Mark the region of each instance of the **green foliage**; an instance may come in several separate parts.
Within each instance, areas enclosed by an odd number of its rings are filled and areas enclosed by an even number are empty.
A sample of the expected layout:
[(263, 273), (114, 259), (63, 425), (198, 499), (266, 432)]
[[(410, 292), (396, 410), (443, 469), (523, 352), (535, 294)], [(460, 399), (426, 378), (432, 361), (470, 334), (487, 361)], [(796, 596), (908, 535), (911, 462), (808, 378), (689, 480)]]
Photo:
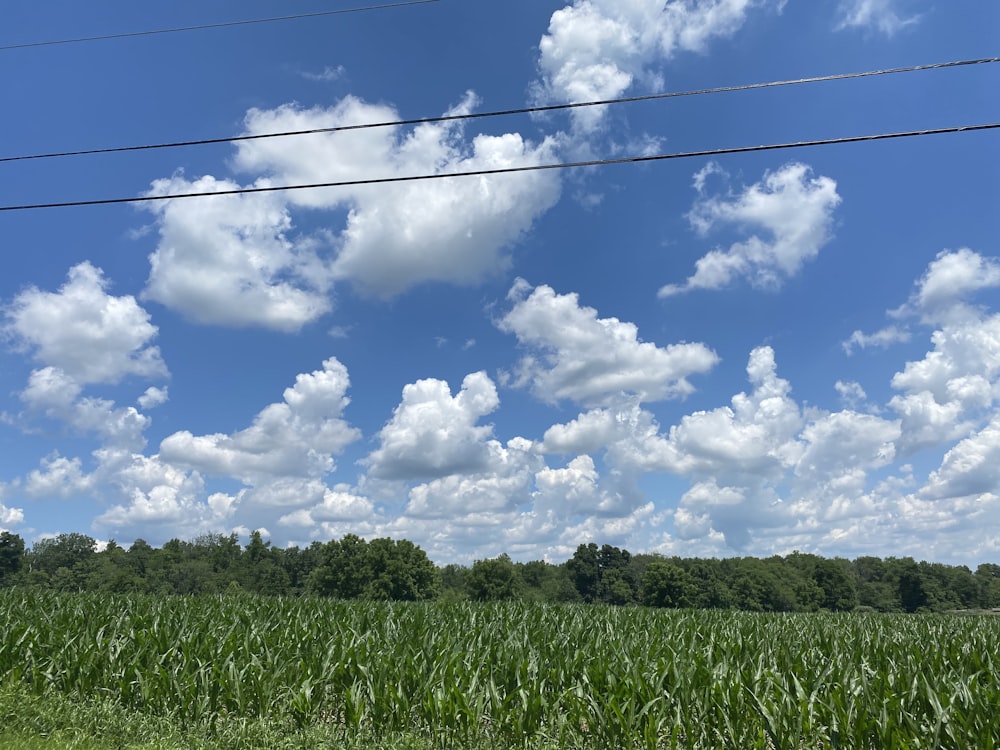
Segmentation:
[(343, 599), (362, 598), (380, 600), (417, 601), (433, 598), (437, 592), (437, 571), (425, 552), (411, 542), (405, 540), (377, 539), (369, 543), (355, 535), (350, 534), (338, 541), (330, 541), (323, 547), (321, 561), (309, 578), (309, 588), (313, 593)]
[(642, 578), (642, 602), (645, 606), (678, 608), (691, 607), (695, 588), (694, 582), (685, 570), (672, 562), (662, 561), (654, 561), (645, 568)]
[(0, 534), (0, 586), (6, 585), (12, 581), (23, 565), (25, 547), (24, 540), (16, 534), (3, 530)]
[(631, 554), (627, 551), (606, 544), (598, 548), (595, 543), (579, 545), (572, 558), (566, 562), (566, 567), (581, 599), (586, 602), (599, 602), (613, 604), (626, 604), (635, 603), (638, 599), (639, 582), (631, 564)]
[(523, 584), (518, 570), (507, 555), (502, 555), (496, 558), (475, 561), (467, 577), (466, 585), (470, 598), (476, 601), (497, 601), (516, 598), (520, 594)]
[(276, 548), (254, 531), (244, 549), (235, 534), (205, 534), (190, 542), (172, 539), (157, 550), (139, 538), (126, 550), (112, 540), (98, 553), (93, 538), (73, 533), (39, 541), (27, 553), (19, 536), (0, 531), (0, 586), (24, 586), (69, 591), (202, 595), (238, 592), (277, 596), (297, 596), (309, 593), (345, 599), (422, 601), (434, 598), (492, 600), (512, 598), (538, 602), (660, 606), (774, 612), (850, 611), (858, 608), (882, 612), (935, 612), (1000, 607), (1000, 565), (983, 564), (973, 573), (967, 567), (915, 561), (911, 558), (861, 557), (854, 561), (799, 552), (766, 558), (688, 559), (651, 554), (634, 554), (610, 545), (581, 544), (570, 559), (558, 566), (544, 561), (515, 562), (505, 555), (467, 567), (451, 564), (439, 570), (413, 542), (385, 538), (367, 541), (355, 535), (306, 547)]
[[(521, 604), (347, 602), (315, 598), (118, 596), (4, 589), (0, 593), (0, 619), (6, 626), (0, 646), (0, 684), (22, 695), (14, 703), (0, 696), (0, 726), (22, 728), (34, 701), (61, 695), (101, 702), (109, 716), (129, 715), (140, 724), (168, 720), (196, 747), (212, 747), (199, 739), (217, 732), (219, 747), (339, 747), (393, 747), (533, 748), (848, 748), (991, 748), (1000, 734), (1000, 682), (995, 645), (1000, 637), (1000, 617), (819, 614), (788, 615), (592, 606), (552, 606)], [(675, 561), (653, 561), (644, 570), (648, 581), (681, 567)], [(237, 726), (252, 727), (263, 739), (226, 739)]]

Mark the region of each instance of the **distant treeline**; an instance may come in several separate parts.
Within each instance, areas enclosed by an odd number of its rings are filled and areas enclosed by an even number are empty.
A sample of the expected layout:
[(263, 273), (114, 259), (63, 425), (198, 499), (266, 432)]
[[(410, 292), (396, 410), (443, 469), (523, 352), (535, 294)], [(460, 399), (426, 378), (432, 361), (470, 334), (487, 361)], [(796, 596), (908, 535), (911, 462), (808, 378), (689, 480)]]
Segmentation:
[(923, 612), (1000, 607), (1000, 564), (981, 564), (974, 573), (967, 567), (915, 561), (909, 557), (834, 559), (796, 552), (786, 556), (711, 559), (670, 557), (654, 554), (635, 554), (609, 545), (581, 544), (570, 559), (558, 565), (542, 561), (514, 562), (506, 555), (474, 562), (470, 567), (451, 564), (438, 568), (420, 547), (406, 540), (378, 539), (367, 541), (355, 535), (306, 547), (275, 548), (255, 531), (244, 548), (236, 535), (206, 534), (188, 542), (174, 539), (157, 549), (140, 539), (126, 549), (111, 541), (99, 552), (95, 539), (76, 532), (42, 540), (29, 549), (19, 535), (0, 531), (0, 586), (42, 587), (65, 591), (98, 591), (118, 593), (209, 594), (244, 592), (276, 596), (320, 595), (347, 599), (411, 600), (446, 599), (498, 600), (521, 599), (557, 603), (577, 602), (660, 607), (739, 609), (753, 611), (842, 611)]

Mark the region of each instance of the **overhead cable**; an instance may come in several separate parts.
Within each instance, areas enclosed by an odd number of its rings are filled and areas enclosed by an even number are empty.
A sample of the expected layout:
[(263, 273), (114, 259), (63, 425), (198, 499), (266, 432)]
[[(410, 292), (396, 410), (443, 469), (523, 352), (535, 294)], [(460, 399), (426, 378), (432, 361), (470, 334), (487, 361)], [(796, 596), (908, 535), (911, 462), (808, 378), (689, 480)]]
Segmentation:
[(395, 8), (439, 2), (441, 0), (407, 0), (385, 4), (296, 14), (276, 17), (233, 21), (151, 30), (118, 33), (84, 37), (4, 45), (0, 46), (0, 51), (108, 40), (124, 38), (146, 36), (259, 24), (377, 10)]
[(219, 144), (285, 137), (332, 133), (352, 130), (415, 125), (526, 114), (711, 94), (761, 89), (838, 80), (844, 80), (893, 74), (951, 68), (1000, 62), (1000, 56), (958, 61), (792, 79), (643, 95), (620, 98), (573, 103), (557, 104), (475, 113), (468, 113), (298, 130), (149, 144), (42, 153), (16, 156), (0, 157), (0, 163), (77, 156), (139, 151)]
[(442, 179), (520, 173), (537, 171), (651, 162), (698, 157), (708, 157), (734, 154), (895, 139), (953, 133), (991, 130), (1000, 128), (999, 123), (992, 123), (803, 141), (669, 153), (656, 155), (643, 155), (605, 159), (476, 170), (350, 180), (319, 183), (239, 188), (215, 191), (204, 191), (170, 194), (150, 194), (128, 197), (0, 206), (0, 212), (152, 202), (189, 198), (264, 193), (409, 182)]

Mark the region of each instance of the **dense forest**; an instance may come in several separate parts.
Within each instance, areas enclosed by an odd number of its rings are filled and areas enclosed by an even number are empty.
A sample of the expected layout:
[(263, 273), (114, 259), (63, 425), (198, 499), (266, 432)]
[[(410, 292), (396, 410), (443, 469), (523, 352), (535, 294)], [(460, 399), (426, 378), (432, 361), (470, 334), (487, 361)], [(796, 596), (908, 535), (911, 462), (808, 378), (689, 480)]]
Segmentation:
[(244, 548), (236, 535), (206, 534), (191, 541), (171, 540), (158, 549), (139, 539), (126, 549), (112, 541), (99, 551), (95, 539), (76, 532), (42, 540), (29, 549), (19, 535), (0, 531), (0, 586), (40, 587), (64, 591), (99, 591), (119, 593), (216, 594), (244, 592), (275, 596), (319, 595), (344, 599), (423, 600), (438, 598), (479, 600), (520, 599), (559, 603), (579, 602), (618, 605), (762, 611), (849, 611), (916, 612), (1000, 608), (1000, 564), (981, 564), (974, 573), (967, 567), (915, 561), (909, 557), (834, 559), (796, 552), (783, 557), (706, 559), (637, 554), (608, 545), (581, 544), (570, 559), (558, 565), (543, 561), (514, 562), (506, 555), (474, 562), (471, 566), (449, 565), (437, 567), (420, 547), (406, 540), (378, 539), (367, 541), (354, 535), (305, 547), (275, 548), (255, 531)]

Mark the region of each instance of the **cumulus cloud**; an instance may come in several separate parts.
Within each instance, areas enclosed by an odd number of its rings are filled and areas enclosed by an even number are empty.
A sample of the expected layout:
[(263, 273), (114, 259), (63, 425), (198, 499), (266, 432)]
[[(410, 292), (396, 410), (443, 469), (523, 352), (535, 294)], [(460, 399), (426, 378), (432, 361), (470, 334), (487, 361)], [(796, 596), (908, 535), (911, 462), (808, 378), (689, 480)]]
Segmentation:
[(1000, 493), (1000, 416), (995, 415), (988, 424), (973, 435), (961, 441), (946, 453), (940, 467), (930, 475), (926, 484), (919, 493), (921, 499), (959, 498), (987, 493)]
[(899, 448), (905, 453), (963, 438), (971, 434), (993, 405), (1000, 390), (1000, 315), (987, 313), (984, 309), (969, 302), (968, 298), (980, 290), (1000, 286), (1000, 260), (983, 256), (969, 249), (942, 252), (929, 264), (906, 303), (889, 313), (896, 318), (917, 318), (922, 324), (936, 327), (930, 338), (932, 347), (922, 359), (907, 362), (892, 378), (891, 384), (898, 392), (888, 404), (902, 418), (903, 430)]
[[(145, 205), (156, 214), (160, 241), (150, 257), (150, 272), (143, 298), (156, 301), (200, 323), (236, 326), (259, 326), (293, 332), (332, 309), (327, 292), (332, 282), (329, 266), (321, 257), (315, 239), (291, 238), (292, 222), (283, 197), (272, 194), (243, 194), (184, 200), (155, 201)], [(164, 195), (191, 192), (217, 192), (241, 188), (240, 184), (207, 176), (190, 182), (180, 174), (153, 182), (149, 195)], [(267, 181), (258, 181), (254, 186), (265, 186)]]
[[(347, 211), (346, 225), (332, 239), (337, 254), (330, 267), (335, 278), (350, 281), (369, 294), (388, 297), (420, 282), (437, 281), (470, 284), (509, 266), (507, 251), (560, 197), (560, 178), (551, 171), (298, 191), (283, 196), (291, 205), (313, 209)], [(389, 178), (534, 165), (554, 161), (555, 141), (550, 139), (534, 145), (516, 133), (465, 137), (460, 122), (425, 123), (408, 130), (398, 126), (313, 135), (302, 139), (265, 139), (240, 142), (234, 164), (243, 171), (267, 174), (274, 183), (295, 184)], [(399, 114), (389, 106), (369, 104), (349, 95), (332, 107), (306, 109), (290, 104), (271, 110), (251, 110), (246, 117), (247, 134), (322, 128), (399, 120)], [(471, 93), (447, 114), (471, 113), (477, 100)]]
[(346, 395), (349, 384), (347, 369), (334, 357), (323, 362), (323, 369), (298, 375), (294, 386), (284, 390), (284, 401), (268, 405), (255, 418), (251, 426), (232, 435), (218, 434), (195, 436), (187, 430), (175, 433), (162, 440), (159, 456), (166, 462), (195, 469), (204, 474), (236, 478), (247, 484), (255, 484), (282, 477), (319, 477), (335, 469), (334, 456), (359, 437), (359, 432), (341, 417), (349, 401)]
[(100, 268), (84, 262), (70, 269), (66, 283), (56, 292), (46, 292), (32, 286), (19, 293), (4, 311), (6, 319), (5, 332), (44, 365), (58, 369), (79, 384), (98, 383), (116, 383), (128, 375), (150, 378), (167, 376), (167, 369), (158, 347), (149, 344), (159, 332), (147, 313), (132, 296), (113, 296), (107, 293), (109, 284)]
[(436, 478), (458, 473), (472, 473), (486, 468), (489, 462), (489, 449), (484, 441), (492, 434), (492, 425), (476, 425), (480, 418), (493, 412), (500, 405), (495, 384), (483, 371), (467, 375), (458, 394), (453, 397), (446, 381), (431, 379), (420, 380), (404, 387), (400, 404), (395, 408), (392, 418), (378, 433), (379, 447), (366, 458), (369, 476), (379, 479), (412, 480)]
[(113, 401), (94, 397), (81, 397), (82, 388), (76, 381), (57, 367), (47, 367), (32, 372), (27, 385), (19, 396), (31, 412), (41, 414), (65, 424), (78, 433), (96, 436), (108, 444), (135, 449), (141, 448), (145, 443), (144, 433), (151, 421), (133, 407), (117, 407)]
[(77, 458), (67, 458), (55, 453), (42, 459), (40, 469), (33, 470), (27, 475), (24, 485), (24, 491), (27, 496), (34, 498), (69, 498), (89, 493), (93, 485), (92, 478), (84, 472), (81, 460)]
[(904, 27), (917, 23), (921, 17), (917, 14), (911, 15), (902, 15), (899, 9), (902, 4), (901, 0), (842, 0), (839, 7), (840, 20), (837, 25), (837, 29), (845, 29), (856, 28), (876, 30), (888, 36), (892, 36)]
[(535, 473), (543, 468), (543, 462), (534, 450), (532, 442), (522, 438), (513, 438), (505, 446), (495, 440), (486, 441), (487, 459), (485, 468), (473, 473), (451, 474), (411, 488), (405, 513), (408, 517), (424, 519), (432, 518), (443, 519), (473, 515), (509, 513), (519, 506), (530, 502)]
[[(23, 509), (19, 508), (8, 507), (2, 502), (0, 502), (0, 531), (9, 530), (23, 523), (24, 518)], [(8, 484), (0, 483), (0, 501), (4, 500)]]
[[(539, 80), (534, 87), (536, 100), (546, 103), (592, 101), (619, 97), (635, 83), (640, 82), (651, 88), (659, 88), (662, 83), (656, 64), (668, 60), (680, 51), (701, 52), (713, 38), (730, 36), (742, 26), (750, 9), (755, 6), (774, 5), (780, 9), (784, 3), (755, 0), (635, 0), (628, 2), (613, 0), (577, 0), (552, 14), (548, 30), (539, 43)], [(604, 121), (604, 108), (573, 109), (574, 125), (584, 131), (596, 129)]]
[(710, 411), (698, 411), (684, 417), (679, 424), (671, 427), (660, 454), (663, 467), (677, 473), (707, 476), (723, 476), (734, 473), (750, 473), (774, 476), (795, 463), (802, 449), (794, 439), (803, 425), (803, 418), (798, 406), (790, 396), (791, 384), (777, 375), (773, 348), (760, 346), (751, 353), (747, 368), (749, 380), (754, 387), (751, 393), (739, 393), (732, 398), (731, 405)]
[(663, 437), (652, 436), (645, 443), (648, 466), (690, 478), (693, 482), (673, 512), (674, 527), (679, 538), (709, 540), (719, 534), (730, 549), (741, 549), (772, 534), (803, 533), (809, 539), (823, 517), (856, 515), (865, 509), (855, 502), (866, 490), (869, 473), (893, 462), (902, 423), (848, 410), (830, 413), (811, 410), (806, 414), (790, 396), (791, 384), (777, 375), (774, 353), (769, 347), (759, 347), (750, 354), (747, 371), (753, 391), (734, 395), (730, 406), (688, 414)]
[(374, 503), (368, 498), (355, 492), (348, 485), (338, 485), (331, 489), (326, 487), (320, 502), (308, 508), (300, 509), (281, 516), (278, 521), (280, 525), (312, 528), (323, 523), (345, 522), (372, 518), (375, 512)]
[(612, 489), (602, 484), (593, 459), (588, 454), (574, 457), (564, 468), (545, 468), (538, 472), (535, 478), (537, 488), (533, 496), (535, 513), (549, 513), (557, 517), (570, 518), (595, 514), (606, 516), (618, 516), (625, 515), (620, 511), (632, 509), (622, 507), (626, 499)]
[(901, 435), (901, 426), (899, 420), (888, 420), (875, 416), (847, 410), (821, 416), (808, 424), (802, 432), (800, 438), (805, 445), (795, 464), (795, 475), (814, 486), (833, 478), (839, 478), (859, 472), (857, 476), (863, 476), (863, 471), (888, 465), (895, 457), (895, 443)]
[(501, 331), (514, 334), (523, 346), (534, 351), (519, 362), (515, 385), (529, 385), (541, 399), (551, 402), (567, 399), (590, 405), (605, 403), (623, 393), (633, 394), (645, 402), (688, 395), (694, 390), (687, 378), (710, 370), (718, 361), (717, 355), (702, 343), (681, 343), (660, 347), (653, 343), (640, 341), (636, 325), (613, 318), (598, 318), (596, 309), (580, 306), (576, 293), (559, 295), (549, 286), (532, 287), (519, 278), (508, 295), (514, 306), (497, 324)]
[(169, 400), (168, 389), (166, 388), (149, 387), (137, 400), (138, 405), (144, 409), (154, 408), (164, 404)]
[(98, 472), (111, 478), (126, 501), (113, 505), (94, 520), (95, 526), (105, 529), (114, 535), (129, 534), (146, 537), (191, 538), (199, 534), (220, 529), (232, 518), (239, 504), (239, 497), (221, 493), (211, 493), (206, 498), (204, 482), (198, 472), (187, 471), (163, 461), (157, 456), (150, 457), (122, 452), (98, 451), (96, 455), (101, 465)]
[(667, 297), (697, 289), (720, 289), (739, 278), (745, 278), (756, 288), (775, 289), (800, 271), (803, 264), (813, 259), (832, 238), (833, 212), (841, 201), (835, 181), (826, 176), (814, 177), (808, 165), (792, 162), (773, 172), (766, 172), (762, 180), (746, 188), (738, 195), (710, 196), (705, 189), (706, 170), (722, 172), (718, 165), (710, 165), (695, 175), (695, 185), (700, 195), (688, 217), (694, 229), (703, 236), (721, 227), (729, 226), (763, 230), (764, 236), (753, 234), (745, 240), (732, 244), (728, 250), (714, 249), (697, 261), (695, 273), (683, 284), (667, 284), (659, 290), (659, 297)]
[(936, 256), (918, 282), (915, 290), (906, 304), (889, 313), (897, 318), (917, 314), (926, 324), (941, 324), (958, 323), (979, 317), (982, 312), (980, 308), (970, 305), (966, 300), (978, 290), (1000, 287), (1000, 259), (985, 257), (967, 247), (954, 251), (943, 251)]

